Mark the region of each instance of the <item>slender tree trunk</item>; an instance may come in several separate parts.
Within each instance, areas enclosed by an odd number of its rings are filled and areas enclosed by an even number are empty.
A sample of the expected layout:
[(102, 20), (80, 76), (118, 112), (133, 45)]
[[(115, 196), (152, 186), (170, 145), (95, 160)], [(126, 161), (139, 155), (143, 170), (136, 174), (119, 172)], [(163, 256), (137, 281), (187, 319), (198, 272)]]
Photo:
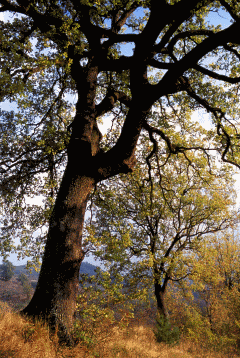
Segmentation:
[(82, 173), (78, 173), (79, 162), (73, 161), (66, 168), (62, 182), (51, 217), (49, 231), (44, 254), (38, 283), (32, 299), (26, 308), (21, 311), (21, 313), (34, 318), (40, 318), (49, 323), (50, 328), (54, 331), (57, 327), (60, 340), (71, 346), (73, 342), (71, 331), (73, 327), (73, 318), (76, 307), (76, 300), (78, 292), (79, 282), (79, 272), (81, 263), (84, 257), (82, 249), (82, 232), (87, 201), (88, 197), (94, 186), (94, 179), (83, 175)]
[(161, 286), (163, 285), (159, 284), (157, 280), (156, 280), (154, 284), (155, 294), (155, 296), (157, 300), (157, 307), (158, 313), (164, 317), (164, 318), (168, 319), (169, 315), (168, 316), (168, 311), (166, 307), (165, 298), (165, 293), (166, 289), (165, 285)]

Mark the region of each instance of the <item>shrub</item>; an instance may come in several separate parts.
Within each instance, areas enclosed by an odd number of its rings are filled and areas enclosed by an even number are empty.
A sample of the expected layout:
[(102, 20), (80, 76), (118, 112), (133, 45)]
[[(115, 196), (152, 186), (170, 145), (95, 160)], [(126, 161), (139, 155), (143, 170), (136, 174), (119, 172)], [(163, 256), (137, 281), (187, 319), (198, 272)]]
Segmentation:
[(18, 276), (18, 280), (21, 281), (22, 285), (26, 284), (24, 283), (29, 283), (29, 280), (26, 274), (22, 273), (19, 275)]
[(169, 320), (162, 315), (158, 315), (156, 319), (156, 329), (154, 330), (154, 334), (157, 341), (157, 342), (161, 343), (161, 342), (165, 343), (169, 345), (174, 345), (179, 343), (180, 335), (180, 331), (178, 327), (174, 327), (172, 328), (170, 323)]
[(8, 281), (14, 276), (14, 266), (10, 261), (6, 260), (2, 262), (4, 263), (3, 264), (1, 270), (1, 280)]

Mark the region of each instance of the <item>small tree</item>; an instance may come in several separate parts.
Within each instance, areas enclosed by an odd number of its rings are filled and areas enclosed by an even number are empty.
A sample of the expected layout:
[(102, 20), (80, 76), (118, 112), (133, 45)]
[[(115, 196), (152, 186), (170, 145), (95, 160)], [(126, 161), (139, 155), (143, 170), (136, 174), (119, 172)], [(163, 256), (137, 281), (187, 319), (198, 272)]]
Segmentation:
[[(109, 268), (112, 276), (121, 273), (125, 278), (125, 283), (130, 290), (141, 291), (154, 288), (158, 311), (167, 319), (168, 311), (165, 296), (167, 287), (170, 281), (179, 281), (191, 273), (191, 263), (189, 252), (195, 250), (207, 234), (214, 233), (225, 229), (238, 220), (238, 214), (232, 210), (234, 203), (234, 191), (231, 171), (229, 167), (220, 172), (212, 161), (210, 172), (207, 166), (207, 159), (202, 156), (196, 156), (192, 153), (191, 162), (180, 154), (174, 158), (174, 162), (168, 158), (168, 163), (161, 167), (161, 162), (166, 159), (162, 156), (149, 162), (149, 167), (142, 162), (139, 154), (139, 162), (133, 174), (108, 181), (107, 185), (99, 187), (95, 202), (95, 214), (88, 229), (88, 235), (86, 239), (86, 249), (89, 250)], [(156, 163), (158, 159), (158, 168)]]
[(18, 280), (22, 283), (24, 293), (26, 294), (28, 299), (30, 299), (31, 295), (32, 287), (29, 281), (29, 279), (26, 274), (22, 273), (18, 276)]
[(198, 250), (191, 253), (192, 259), (192, 272), (188, 280), (184, 280), (176, 285), (171, 285), (167, 294), (172, 322), (180, 327), (186, 337), (205, 348), (209, 348), (230, 354), (239, 350), (240, 318), (239, 310), (240, 304), (240, 252), (239, 235), (237, 231), (233, 232), (229, 230), (220, 233), (208, 236), (199, 246)]
[(14, 276), (14, 266), (9, 260), (5, 260), (4, 262), (3, 260), (3, 264), (1, 270), (1, 280), (8, 281)]
[[(93, 199), (91, 224), (88, 228), (88, 235), (86, 239), (86, 250), (91, 250), (95, 256), (102, 260), (113, 277), (120, 274), (124, 277), (124, 292), (128, 295), (139, 292), (144, 293), (154, 291), (158, 311), (155, 334), (157, 341), (171, 344), (179, 342), (180, 332), (176, 327), (171, 327), (166, 294), (169, 283), (182, 280), (190, 274), (192, 269), (192, 261), (190, 252), (196, 250), (207, 234), (218, 232), (227, 228), (237, 221), (238, 215), (232, 210), (235, 200), (231, 168), (226, 166), (219, 169), (214, 161), (193, 152), (188, 154), (188, 158), (183, 154), (177, 154), (173, 161), (159, 146), (159, 151), (148, 157), (147, 164), (144, 159), (144, 152), (150, 143), (143, 135), (140, 143), (142, 153), (138, 152), (138, 161), (134, 173), (109, 180), (106, 185), (101, 184)], [(186, 136), (186, 140), (191, 141), (195, 140)], [(205, 139), (199, 138), (200, 143)]]
[(240, 248), (238, 235), (229, 231), (221, 235), (210, 236), (206, 242), (200, 247), (198, 252), (194, 254), (194, 269), (191, 278), (193, 282), (192, 287), (198, 292), (203, 308), (203, 314), (209, 321), (212, 330), (215, 334), (237, 339), (239, 335), (240, 317), (239, 313), (240, 291)]

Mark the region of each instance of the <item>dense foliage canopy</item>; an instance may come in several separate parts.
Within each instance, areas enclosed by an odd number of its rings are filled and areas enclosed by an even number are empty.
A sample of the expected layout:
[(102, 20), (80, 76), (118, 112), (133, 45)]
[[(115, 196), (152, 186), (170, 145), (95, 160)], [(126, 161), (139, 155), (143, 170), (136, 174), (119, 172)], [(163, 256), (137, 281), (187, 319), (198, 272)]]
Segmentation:
[[(147, 117), (142, 124), (156, 148), (157, 140), (165, 144), (165, 149), (170, 155), (181, 152), (187, 154), (191, 148), (202, 149), (207, 157), (215, 147), (224, 161), (233, 162), (238, 165), (238, 110), (239, 54), (238, 50), (239, 6), (237, 1), (81, 1), (16, 1), (4, 0), (0, 10), (4, 17), (1, 23), (1, 100), (9, 105), (1, 110), (1, 252), (3, 256), (13, 248), (13, 238), (20, 237), (19, 255), (33, 255), (37, 259), (42, 251), (46, 232), (40, 233), (33, 239), (33, 233), (48, 223), (51, 208), (58, 190), (63, 168), (66, 164), (67, 150), (74, 117), (72, 94), (83, 104), (86, 98), (94, 96), (95, 114), (99, 119), (110, 110), (113, 124), (120, 129), (113, 135), (109, 132), (100, 145), (104, 153), (115, 146), (124, 121), (128, 132), (122, 135), (129, 143), (123, 152), (127, 152), (135, 143), (135, 135), (128, 129), (138, 125), (139, 118), (131, 122), (128, 112), (129, 105), (137, 101), (139, 110), (148, 112)], [(182, 132), (196, 135), (195, 130), (186, 124), (186, 106), (190, 111), (202, 108), (211, 114), (212, 127), (204, 133), (209, 143), (201, 147), (198, 143), (189, 143), (181, 138)], [(96, 94), (85, 76), (92, 68), (97, 69), (97, 76), (93, 82), (96, 87)], [(43, 207), (29, 203), (25, 197), (44, 196)], [(156, 126), (152, 126), (151, 120), (153, 113), (157, 116)], [(124, 140), (118, 142), (119, 151), (123, 148)], [(155, 107), (149, 112), (149, 108), (153, 103)], [(224, 19), (224, 27), (220, 26)], [(136, 118), (141, 116), (136, 112)]]

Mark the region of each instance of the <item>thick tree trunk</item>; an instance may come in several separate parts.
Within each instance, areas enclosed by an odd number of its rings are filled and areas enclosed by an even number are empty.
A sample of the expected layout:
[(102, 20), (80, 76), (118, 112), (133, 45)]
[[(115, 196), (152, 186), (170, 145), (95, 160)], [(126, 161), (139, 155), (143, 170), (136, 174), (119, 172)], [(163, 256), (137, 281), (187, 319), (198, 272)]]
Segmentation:
[[(134, 154), (138, 138), (140, 134), (143, 122), (150, 108), (140, 108), (139, 102), (135, 101), (129, 111), (120, 136), (115, 146), (104, 154), (98, 147), (102, 137), (96, 122), (96, 117), (103, 112), (103, 107), (108, 111), (108, 100), (99, 112), (95, 107), (95, 97), (98, 72), (97, 67), (91, 67), (91, 60), (84, 72), (79, 64), (79, 57), (73, 57), (72, 75), (76, 82), (79, 95), (79, 100), (76, 106), (76, 115), (70, 127), (71, 137), (68, 146), (68, 162), (50, 220), (49, 231), (45, 249), (38, 283), (32, 299), (26, 308), (20, 312), (24, 315), (29, 316), (35, 319), (39, 318), (49, 323), (50, 328), (54, 331), (58, 328), (58, 335), (63, 342), (70, 346), (74, 344), (71, 332), (73, 327), (79, 283), (79, 276), (80, 266), (84, 256), (82, 249), (82, 233), (86, 206), (89, 195), (97, 182), (104, 180), (117, 174), (130, 172), (135, 164)], [(82, 74), (79, 79), (77, 74), (79, 70)]]
[(67, 165), (62, 182), (51, 218), (49, 230), (38, 283), (32, 299), (26, 308), (21, 311), (21, 313), (34, 318), (40, 318), (49, 323), (49, 326), (54, 332), (57, 327), (60, 340), (64, 342), (68, 345), (73, 345), (73, 341), (71, 333), (73, 326), (73, 318), (76, 307), (76, 300), (78, 292), (79, 282), (79, 272), (81, 263), (84, 257), (82, 249), (82, 232), (87, 199), (94, 186), (94, 179), (86, 176), (78, 172), (79, 163), (74, 163)]

